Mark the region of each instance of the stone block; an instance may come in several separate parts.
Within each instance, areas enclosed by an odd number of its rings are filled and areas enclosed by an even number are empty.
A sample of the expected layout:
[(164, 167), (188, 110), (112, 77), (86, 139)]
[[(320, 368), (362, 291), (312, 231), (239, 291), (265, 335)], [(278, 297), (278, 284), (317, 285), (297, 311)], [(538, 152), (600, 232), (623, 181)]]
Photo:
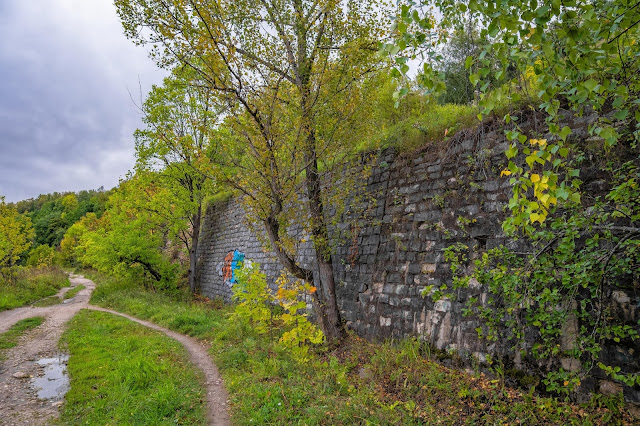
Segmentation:
[(623, 390), (622, 385), (616, 383), (608, 380), (601, 380), (599, 383), (599, 387), (598, 389), (601, 394), (608, 396), (619, 394)]
[(399, 190), (399, 193), (402, 194), (411, 194), (415, 193), (420, 189), (420, 185), (416, 184), (413, 184), (415, 185), (401, 187)]
[(574, 358), (562, 358), (561, 361), (561, 365), (564, 370), (571, 372), (576, 372), (580, 370), (581, 369), (581, 365), (580, 361)]
[(612, 294), (612, 299), (619, 304), (628, 304), (631, 300), (630, 298), (625, 292), (621, 291), (613, 291)]
[(437, 265), (434, 263), (423, 263), (421, 266), (421, 273), (424, 274), (428, 274), (433, 273), (436, 271)]
[(408, 273), (413, 274), (417, 274), (421, 272), (421, 265), (416, 263), (411, 263), (407, 269), (408, 269)]
[(434, 309), (438, 312), (450, 312), (452, 307), (451, 303), (449, 300), (444, 299), (437, 301), (434, 305)]

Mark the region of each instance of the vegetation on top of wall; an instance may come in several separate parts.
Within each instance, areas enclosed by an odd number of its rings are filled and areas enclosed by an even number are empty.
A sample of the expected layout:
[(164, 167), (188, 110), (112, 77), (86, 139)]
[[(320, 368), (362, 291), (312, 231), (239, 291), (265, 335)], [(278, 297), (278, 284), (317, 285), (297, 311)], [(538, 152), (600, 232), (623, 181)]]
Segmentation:
[(476, 107), (469, 105), (444, 104), (444, 105), (433, 104), (428, 111), (416, 116), (409, 116), (400, 121), (382, 127), (378, 135), (373, 135), (371, 139), (362, 143), (359, 148), (365, 151), (374, 146), (385, 148), (393, 147), (402, 152), (412, 151), (430, 143), (443, 141), (459, 130), (475, 127), (479, 124), (477, 117), (478, 111)]
[(204, 205), (208, 207), (214, 207), (217, 205), (222, 204), (228, 201), (234, 197), (234, 192), (230, 189), (224, 190), (226, 189), (221, 189), (213, 194), (208, 196), (204, 201)]
[[(401, 152), (413, 151), (429, 144), (443, 142), (460, 130), (471, 129), (479, 125), (482, 121), (481, 108), (473, 97), (453, 102), (448, 100), (448, 96), (457, 99), (456, 90), (468, 90), (459, 86), (447, 87), (444, 95), (437, 97), (427, 92), (414, 83), (410, 83), (405, 95), (399, 98), (397, 94), (402, 87), (398, 80), (387, 75), (376, 77), (376, 86), (370, 103), (362, 106), (357, 115), (366, 125), (360, 129), (355, 140), (358, 152), (367, 152), (382, 148), (394, 148)], [(501, 117), (508, 113), (530, 108), (538, 100), (535, 91), (536, 85), (528, 75), (525, 84), (502, 83), (499, 87), (494, 84), (490, 85), (488, 93), (501, 92), (508, 94), (496, 101), (491, 116)], [(467, 72), (464, 67), (464, 60), (455, 55), (447, 64), (458, 73)]]

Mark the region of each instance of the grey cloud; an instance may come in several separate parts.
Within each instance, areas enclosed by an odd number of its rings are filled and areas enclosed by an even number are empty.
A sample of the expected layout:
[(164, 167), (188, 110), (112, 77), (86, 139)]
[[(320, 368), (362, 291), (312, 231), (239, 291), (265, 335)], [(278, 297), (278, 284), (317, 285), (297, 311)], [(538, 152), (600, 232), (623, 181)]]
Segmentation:
[(143, 91), (161, 80), (165, 73), (155, 68), (143, 49), (136, 47), (123, 36), (113, 5), (109, 0), (32, 0), (28, 2), (0, 3), (0, 125), (0, 194), (13, 201), (55, 191), (78, 190), (114, 186), (133, 164), (133, 130), (141, 125), (139, 113), (130, 98), (129, 89), (138, 97), (138, 77), (143, 82)]

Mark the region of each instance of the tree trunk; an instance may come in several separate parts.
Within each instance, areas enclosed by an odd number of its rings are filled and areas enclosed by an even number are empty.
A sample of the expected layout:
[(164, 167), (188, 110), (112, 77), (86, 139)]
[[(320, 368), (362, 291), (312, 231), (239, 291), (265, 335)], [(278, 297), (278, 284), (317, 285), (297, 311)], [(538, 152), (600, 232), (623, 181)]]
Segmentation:
[(190, 293), (195, 294), (197, 287), (196, 279), (197, 273), (197, 254), (199, 242), (199, 236), (201, 224), (202, 207), (199, 203), (197, 211), (192, 218), (192, 228), (191, 245), (189, 253), (189, 265), (188, 278)]
[[(155, 281), (160, 282), (162, 279), (162, 275), (148, 262), (144, 261), (138, 256), (136, 256), (131, 262), (131, 264), (136, 263), (138, 263), (143, 266), (144, 269), (151, 274)], [(126, 259), (122, 257), (119, 257), (121, 261)]]
[(319, 279), (321, 285), (318, 292), (316, 313), (318, 320), (330, 346), (336, 346), (344, 337), (344, 330), (341, 323), (340, 314), (337, 304), (337, 300), (335, 292), (335, 285), (332, 264), (318, 255), (316, 257), (318, 265)]
[(303, 268), (298, 265), (289, 253), (282, 249), (280, 242), (279, 231), (279, 226), (277, 220), (273, 218), (264, 220), (265, 228), (269, 239), (279, 261), (294, 277), (305, 281), (312, 285), (316, 286), (318, 290), (311, 295), (318, 323), (320, 327), (325, 335), (330, 346), (336, 345), (344, 336), (344, 331), (341, 324), (335, 293), (335, 286), (332, 267), (331, 260), (327, 261), (324, 256), (320, 255), (321, 251), (316, 248), (316, 261), (318, 266), (319, 278), (319, 282), (314, 282), (313, 272)]
[(315, 127), (313, 121), (312, 112), (309, 106), (310, 100), (310, 92), (305, 84), (302, 91), (302, 104), (305, 140), (305, 155), (306, 171), (305, 178), (310, 216), (312, 240), (316, 254), (319, 279), (317, 296), (314, 304), (318, 320), (330, 346), (336, 345), (344, 336), (344, 331), (341, 323), (339, 310), (337, 304), (330, 243), (327, 226), (324, 214), (324, 207), (321, 190), (321, 181), (318, 169), (318, 162), (316, 148)]

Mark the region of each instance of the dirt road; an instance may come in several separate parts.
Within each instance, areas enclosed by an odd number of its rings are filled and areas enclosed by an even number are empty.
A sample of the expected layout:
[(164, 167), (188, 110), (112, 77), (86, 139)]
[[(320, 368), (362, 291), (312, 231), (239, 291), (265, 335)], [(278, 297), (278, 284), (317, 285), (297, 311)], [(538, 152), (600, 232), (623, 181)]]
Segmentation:
[[(63, 355), (58, 351), (58, 342), (64, 330), (64, 325), (81, 309), (89, 307), (88, 302), (94, 286), (93, 282), (80, 276), (70, 275), (71, 288), (82, 284), (86, 287), (73, 298), (54, 306), (38, 308), (26, 307), (0, 312), (0, 332), (4, 332), (19, 320), (36, 316), (45, 316), (45, 322), (21, 338), (17, 346), (9, 350), (7, 359), (0, 366), (0, 425), (37, 425), (46, 423), (49, 419), (57, 417), (62, 400), (59, 396), (46, 399), (39, 399), (30, 379), (44, 376), (44, 368), (36, 361), (57, 358)], [(59, 291), (58, 296), (62, 296), (70, 287)]]
[[(86, 287), (74, 297), (58, 305), (40, 308), (24, 307), (8, 311), (0, 312), (0, 333), (5, 331), (18, 321), (29, 317), (40, 316), (45, 317), (45, 322), (22, 337), (16, 346), (8, 351), (6, 360), (0, 364), (0, 425), (42, 425), (57, 417), (62, 404), (66, 377), (64, 360), (66, 355), (59, 352), (58, 342), (65, 328), (65, 324), (81, 309), (90, 309), (101, 310), (125, 317), (131, 320), (161, 332), (178, 341), (186, 347), (194, 364), (204, 372), (206, 381), (209, 425), (229, 425), (227, 409), (227, 395), (216, 367), (209, 358), (206, 348), (194, 339), (171, 331), (150, 323), (113, 311), (89, 305), (89, 300), (95, 285), (92, 281), (81, 276), (72, 274), (70, 277), (71, 287), (60, 290), (59, 296), (74, 287), (82, 284)], [(38, 396), (36, 386), (40, 382), (54, 388), (59, 387), (48, 394), (42, 390)], [(64, 376), (59, 383), (51, 379), (60, 379), (60, 374)]]

